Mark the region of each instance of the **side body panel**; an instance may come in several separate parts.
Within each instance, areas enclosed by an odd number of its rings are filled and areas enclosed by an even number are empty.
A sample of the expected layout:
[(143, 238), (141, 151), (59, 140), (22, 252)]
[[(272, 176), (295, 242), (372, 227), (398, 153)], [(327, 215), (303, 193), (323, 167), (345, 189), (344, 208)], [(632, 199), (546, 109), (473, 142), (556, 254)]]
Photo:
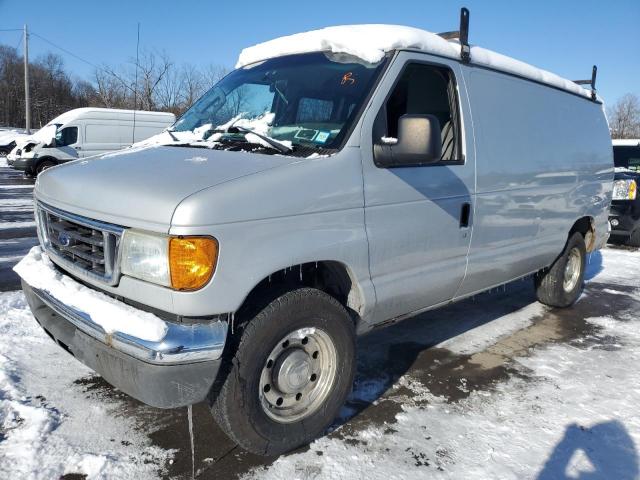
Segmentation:
[(471, 65), (463, 69), (468, 88), (476, 138), (477, 172), (475, 219), (467, 275), (459, 292), (462, 296), (500, 284), (550, 265), (563, 249), (570, 229), (579, 218), (590, 215), (594, 220), (598, 244), (607, 236), (606, 218), (611, 196), (611, 182), (613, 174), (612, 152), (607, 123), (601, 105), (549, 87)]

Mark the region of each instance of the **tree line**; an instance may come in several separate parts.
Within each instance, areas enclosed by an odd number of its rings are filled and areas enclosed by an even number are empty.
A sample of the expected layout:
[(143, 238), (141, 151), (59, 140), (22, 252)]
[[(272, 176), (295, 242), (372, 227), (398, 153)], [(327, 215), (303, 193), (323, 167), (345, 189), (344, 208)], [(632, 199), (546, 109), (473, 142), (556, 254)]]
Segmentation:
[[(165, 53), (143, 50), (137, 62), (133, 60), (115, 69), (105, 65), (97, 68), (90, 81), (73, 77), (66, 71), (62, 57), (51, 52), (30, 63), (30, 85), (32, 128), (39, 128), (56, 116), (73, 108), (90, 106), (97, 107), (168, 111), (180, 115), (209, 88), (228, 72), (225, 68), (213, 64), (203, 68), (188, 64), (177, 64)], [(24, 81), (23, 58), (15, 47), (0, 44), (0, 126), (25, 126)], [(612, 138), (640, 138), (640, 101), (635, 94), (626, 94), (607, 110)], [(243, 100), (239, 96), (238, 104)]]
[[(49, 53), (29, 62), (29, 73), (32, 128), (40, 128), (56, 116), (73, 108), (86, 107), (98, 107), (164, 111), (180, 115), (208, 89), (228, 72), (225, 68), (213, 64), (203, 68), (188, 64), (176, 64), (167, 54), (144, 50), (137, 61), (131, 61), (115, 69), (105, 65), (97, 68), (90, 80), (76, 78), (66, 70), (63, 59), (59, 54)], [(24, 127), (25, 123), (24, 70), (23, 58), (16, 48), (0, 44), (0, 126)]]

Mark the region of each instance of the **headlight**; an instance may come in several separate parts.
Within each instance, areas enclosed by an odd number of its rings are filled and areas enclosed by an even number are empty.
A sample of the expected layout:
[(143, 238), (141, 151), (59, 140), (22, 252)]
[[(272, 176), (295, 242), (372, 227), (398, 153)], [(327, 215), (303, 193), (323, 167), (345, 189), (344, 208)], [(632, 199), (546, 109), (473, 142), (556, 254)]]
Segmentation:
[(626, 179), (628, 180), (618, 180), (614, 181), (613, 192), (613, 200), (636, 200), (637, 186), (635, 180)]
[(218, 243), (213, 237), (173, 237), (165, 235), (146, 233), (134, 230), (126, 230), (122, 240), (121, 270), (124, 274), (157, 284), (180, 290), (193, 290), (201, 288), (209, 281), (215, 270), (218, 254)]

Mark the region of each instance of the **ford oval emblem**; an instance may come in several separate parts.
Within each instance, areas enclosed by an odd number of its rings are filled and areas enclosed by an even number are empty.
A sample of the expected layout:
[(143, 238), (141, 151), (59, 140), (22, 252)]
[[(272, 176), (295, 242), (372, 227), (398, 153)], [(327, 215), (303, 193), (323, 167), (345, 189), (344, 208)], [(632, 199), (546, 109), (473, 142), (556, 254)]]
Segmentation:
[(58, 235), (58, 240), (61, 245), (66, 247), (70, 245), (71, 243), (71, 237), (65, 232), (60, 232)]

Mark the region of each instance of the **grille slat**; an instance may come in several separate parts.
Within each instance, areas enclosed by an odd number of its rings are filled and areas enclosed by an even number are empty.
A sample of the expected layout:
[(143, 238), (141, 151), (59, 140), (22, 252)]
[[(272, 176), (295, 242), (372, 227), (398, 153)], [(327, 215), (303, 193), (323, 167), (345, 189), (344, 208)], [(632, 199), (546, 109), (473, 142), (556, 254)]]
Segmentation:
[(108, 284), (114, 285), (118, 281), (117, 252), (121, 235), (123, 231), (122, 227), (103, 223), (66, 213), (53, 208), (39, 204), (37, 214), (45, 248), (57, 258), (74, 271), (87, 274)]

